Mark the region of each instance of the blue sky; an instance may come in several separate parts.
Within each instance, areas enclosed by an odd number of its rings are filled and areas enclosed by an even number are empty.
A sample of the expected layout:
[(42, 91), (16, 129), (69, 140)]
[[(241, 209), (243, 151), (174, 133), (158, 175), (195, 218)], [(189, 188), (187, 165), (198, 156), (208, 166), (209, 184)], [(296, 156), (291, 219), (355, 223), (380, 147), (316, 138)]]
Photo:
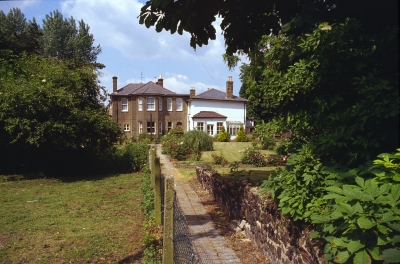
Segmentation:
[(7, 14), (11, 8), (16, 7), (20, 8), (28, 20), (35, 18), (40, 25), (45, 15), (58, 9), (66, 19), (73, 16), (76, 21), (83, 19), (90, 27), (90, 32), (94, 35), (95, 45), (100, 44), (102, 52), (98, 57), (98, 62), (105, 64), (106, 68), (101, 71), (102, 75), (100, 78), (101, 84), (105, 86), (108, 92), (112, 92), (112, 76), (118, 76), (118, 88), (130, 83), (154, 81), (161, 73), (164, 80), (164, 87), (178, 93), (189, 93), (190, 87), (195, 87), (197, 94), (209, 88), (216, 88), (225, 91), (225, 84), (228, 76), (232, 76), (234, 83), (234, 94), (238, 96), (241, 84), (239, 77), (241, 67), (237, 66), (232, 72), (223, 62), (224, 44), (220, 28), (218, 23), (216, 27), (217, 33), (217, 39), (194, 51), (189, 44), (190, 36), (187, 32), (182, 35), (165, 32), (157, 33), (153, 27), (149, 28), (139, 24), (138, 17), (140, 9), (145, 1), (131, 0), (44, 0), (8, 1), (0, 0), (0, 9)]

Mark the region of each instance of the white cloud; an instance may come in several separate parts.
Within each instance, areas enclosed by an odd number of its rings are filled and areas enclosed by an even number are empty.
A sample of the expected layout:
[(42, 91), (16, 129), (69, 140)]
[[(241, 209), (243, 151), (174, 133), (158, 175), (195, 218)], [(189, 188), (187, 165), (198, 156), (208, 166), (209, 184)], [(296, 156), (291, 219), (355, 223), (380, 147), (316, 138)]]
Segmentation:
[[(126, 83), (133, 78), (138, 79), (142, 70), (148, 76), (157, 76), (161, 73), (169, 72), (165, 79), (164, 83), (177, 92), (188, 92), (191, 86), (195, 86), (197, 91), (204, 91), (207, 87), (224, 88), (225, 82), (228, 75), (233, 75), (237, 87), (241, 87), (238, 83), (239, 66), (231, 73), (222, 60), (222, 55), (225, 51), (224, 42), (219, 25), (222, 19), (218, 17), (215, 23), (216, 33), (216, 40), (210, 40), (208, 45), (193, 50), (189, 44), (191, 35), (186, 32), (181, 35), (176, 33), (171, 35), (170, 32), (164, 31), (157, 33), (154, 27), (147, 28), (139, 23), (138, 17), (143, 4), (135, 0), (128, 1), (124, 0), (67, 0), (62, 2), (62, 12), (65, 17), (73, 16), (77, 20), (83, 19), (90, 27), (90, 32), (94, 35), (96, 43), (100, 44), (104, 53), (108, 52), (119, 53), (114, 56), (118, 62), (101, 61), (107, 65), (105, 72), (108, 77), (104, 77), (108, 90), (112, 75), (119, 75), (121, 84)], [(108, 65), (121, 64), (117, 72)], [(180, 79), (177, 75), (184, 75), (188, 79)], [(123, 64), (126, 77), (120, 70)]]

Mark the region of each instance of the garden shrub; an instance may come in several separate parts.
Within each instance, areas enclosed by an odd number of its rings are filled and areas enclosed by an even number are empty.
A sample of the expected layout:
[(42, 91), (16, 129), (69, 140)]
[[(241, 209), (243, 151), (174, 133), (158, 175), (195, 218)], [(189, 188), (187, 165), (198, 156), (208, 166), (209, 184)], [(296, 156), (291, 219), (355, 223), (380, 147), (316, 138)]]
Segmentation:
[(230, 136), (229, 132), (226, 131), (224, 126), (222, 126), (221, 131), (221, 132), (217, 134), (217, 141), (220, 142), (229, 142), (230, 140)]
[(211, 138), (206, 132), (198, 130), (192, 130), (185, 133), (184, 134), (184, 140), (187, 145), (191, 150), (192, 152), (199, 151), (212, 151), (213, 149), (213, 142)]
[[(325, 214), (315, 214), (311, 216), (312, 222), (320, 227), (320, 232), (315, 234), (326, 240), (325, 253), (325, 259), (331, 262), (342, 263), (397, 263), (400, 259), (400, 171), (399, 167), (400, 155), (400, 148), (396, 154), (382, 154), (374, 162), (375, 166), (368, 168), (368, 174), (364, 174), (363, 177), (357, 176), (354, 183), (328, 187), (324, 188), (328, 193), (322, 198), (331, 202), (330, 210)], [(366, 179), (369, 175), (372, 178)]]
[(227, 164), (228, 164), (228, 162), (223, 155), (222, 152), (219, 154), (212, 153), (211, 156), (213, 159), (215, 164), (218, 165), (223, 165), (223, 166)]
[(206, 132), (196, 130), (192, 130), (182, 134), (178, 131), (164, 136), (160, 139), (163, 145), (163, 153), (171, 156), (172, 158), (181, 160), (183, 159), (200, 160), (202, 151), (208, 151), (213, 149), (213, 141)]
[(335, 164), (323, 165), (320, 159), (314, 157), (313, 152), (305, 145), (302, 149), (289, 156), (286, 167), (277, 169), (261, 186), (261, 192), (268, 192), (276, 201), (283, 214), (291, 216), (293, 220), (301, 220), (312, 223), (318, 232), (312, 233), (313, 238), (319, 238), (326, 243), (324, 250), (326, 260), (330, 263), (397, 263), (400, 258), (400, 169), (400, 148), (396, 154), (380, 154), (372, 167), (369, 162), (357, 168), (351, 169)]
[(278, 141), (274, 138), (274, 136), (277, 132), (277, 128), (271, 123), (264, 123), (264, 121), (261, 122), (263, 123), (256, 125), (256, 126), (253, 133), (253, 142), (252, 142), (254, 147), (259, 147), (264, 150), (269, 149), (273, 149)]
[(147, 162), (147, 145), (151, 142), (148, 140), (144, 140), (139, 143), (128, 143), (124, 145), (118, 145), (113, 147), (102, 153), (98, 153), (98, 158), (97, 169), (98, 173), (125, 173), (136, 172), (141, 171)]
[(237, 134), (236, 141), (239, 142), (248, 142), (248, 138), (246, 134), (246, 132), (243, 127), (244, 126), (240, 126), (240, 128)]
[(266, 166), (267, 162), (266, 164), (265, 156), (261, 152), (254, 149), (251, 149), (247, 148), (244, 152), (242, 158), (241, 157), (241, 162), (245, 164), (251, 164), (257, 167), (259, 167)]

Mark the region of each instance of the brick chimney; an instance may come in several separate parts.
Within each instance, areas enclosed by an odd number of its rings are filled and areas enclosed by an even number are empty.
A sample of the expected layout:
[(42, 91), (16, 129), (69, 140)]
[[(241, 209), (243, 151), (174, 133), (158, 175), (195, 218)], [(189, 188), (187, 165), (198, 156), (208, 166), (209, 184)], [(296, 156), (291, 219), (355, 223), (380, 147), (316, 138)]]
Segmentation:
[(117, 81), (118, 77), (116, 76), (114, 76), (112, 77), (113, 81), (113, 93), (117, 93)]
[(158, 79), (157, 84), (161, 86), (162, 88), (163, 86), (163, 79), (161, 73)]
[(196, 93), (195, 92), (195, 87), (191, 87), (190, 92), (190, 98), (191, 98), (195, 97)]
[(232, 99), (233, 97), (233, 85), (232, 76), (228, 76), (228, 79), (226, 83), (226, 98)]

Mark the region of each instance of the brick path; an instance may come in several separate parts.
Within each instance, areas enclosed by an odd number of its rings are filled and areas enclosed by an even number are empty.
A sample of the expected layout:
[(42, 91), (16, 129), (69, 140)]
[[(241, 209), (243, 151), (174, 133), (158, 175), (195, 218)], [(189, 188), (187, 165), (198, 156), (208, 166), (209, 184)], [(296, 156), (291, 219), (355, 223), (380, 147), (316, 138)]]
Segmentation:
[[(204, 262), (208, 260), (212, 263), (218, 264), (233, 263), (241, 263), (232, 249), (227, 247), (225, 239), (220, 235), (218, 230), (215, 227), (210, 215), (208, 215), (199, 198), (189, 184), (175, 177), (175, 188), (178, 202), (182, 212), (185, 216), (192, 241), (197, 252)], [(160, 157), (161, 168), (161, 172), (163, 176), (174, 175), (174, 166), (170, 161), (168, 156), (161, 154), (161, 145), (157, 144), (157, 156)]]

